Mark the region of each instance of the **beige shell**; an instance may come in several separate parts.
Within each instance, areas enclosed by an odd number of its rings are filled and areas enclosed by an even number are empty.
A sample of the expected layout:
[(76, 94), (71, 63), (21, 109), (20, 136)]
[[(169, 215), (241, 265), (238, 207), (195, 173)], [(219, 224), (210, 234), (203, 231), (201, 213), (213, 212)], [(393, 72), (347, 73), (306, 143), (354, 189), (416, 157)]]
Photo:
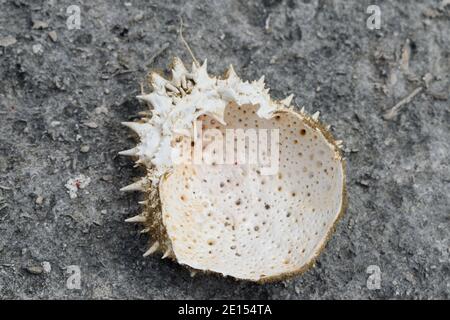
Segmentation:
[[(124, 191), (143, 191), (146, 195), (143, 213), (126, 221), (144, 223), (153, 241), (144, 256), (159, 252), (194, 270), (217, 273), (235, 278), (261, 282), (280, 279), (300, 273), (310, 267), (325, 245), (345, 207), (346, 202), (345, 181), (345, 165), (339, 149), (341, 142), (335, 141), (327, 129), (318, 122), (319, 113), (309, 116), (304, 111), (296, 112), (291, 105), (292, 96), (280, 101), (273, 101), (264, 87), (264, 79), (252, 82), (243, 82), (231, 67), (223, 78), (208, 76), (205, 63), (201, 66), (193, 65), (191, 72), (186, 69), (180, 59), (175, 58), (172, 67), (172, 80), (167, 80), (153, 72), (150, 81), (154, 89), (153, 93), (137, 97), (150, 105), (152, 116), (138, 122), (124, 123), (139, 135), (140, 141), (136, 147), (119, 154), (136, 157), (137, 163), (147, 166), (147, 177), (122, 189)], [(277, 133), (267, 139), (266, 149), (252, 148), (250, 143), (253, 133), (259, 138), (265, 133)], [(192, 156), (196, 151), (202, 152), (202, 161), (178, 161), (181, 154)], [(238, 149), (239, 143), (246, 151), (243, 162), (231, 154)], [(221, 147), (230, 132), (236, 135), (228, 141), (233, 147)], [(256, 154), (265, 161), (249, 162), (250, 154)], [(233, 161), (216, 161), (229, 156)], [(215, 132), (214, 139), (206, 136)], [(218, 143), (220, 136), (225, 137)]]

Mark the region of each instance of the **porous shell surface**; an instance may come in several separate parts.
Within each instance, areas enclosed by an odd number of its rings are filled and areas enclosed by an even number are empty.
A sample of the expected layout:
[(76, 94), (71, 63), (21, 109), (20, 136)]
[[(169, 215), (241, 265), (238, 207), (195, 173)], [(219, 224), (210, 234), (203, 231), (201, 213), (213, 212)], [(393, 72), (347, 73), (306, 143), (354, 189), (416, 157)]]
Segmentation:
[[(223, 78), (208, 76), (206, 62), (200, 66), (194, 64), (189, 72), (179, 58), (175, 58), (172, 64), (172, 77), (170, 81), (155, 73), (150, 74), (150, 82), (154, 89), (153, 93), (137, 96), (151, 107), (151, 116), (140, 121), (123, 123), (139, 135), (139, 142), (137, 146), (120, 154), (135, 157), (137, 162), (147, 167), (147, 176), (121, 190), (128, 191), (143, 191), (146, 195), (143, 213), (127, 221), (143, 223), (154, 241), (144, 255), (159, 251), (180, 263), (196, 270), (210, 271), (241, 279), (260, 281), (282, 279), (306, 270), (313, 262), (323, 248), (345, 206), (345, 174), (344, 161), (339, 150), (341, 142), (334, 139), (329, 132), (318, 120), (319, 113), (309, 116), (303, 109), (298, 113), (291, 105), (292, 95), (281, 101), (272, 100), (264, 84), (264, 78), (251, 82), (241, 80), (230, 66)], [(204, 133), (213, 130), (224, 135), (231, 130), (245, 132), (249, 129), (278, 133), (276, 144), (271, 143), (265, 156), (277, 154), (277, 169), (266, 174), (260, 163), (200, 163), (174, 161), (187, 146), (190, 154), (197, 146), (194, 142), (197, 137), (199, 120)], [(216, 155), (221, 147), (207, 139), (209, 143), (201, 147)], [(248, 136), (234, 138), (245, 146)], [(230, 153), (227, 148), (219, 153)]]

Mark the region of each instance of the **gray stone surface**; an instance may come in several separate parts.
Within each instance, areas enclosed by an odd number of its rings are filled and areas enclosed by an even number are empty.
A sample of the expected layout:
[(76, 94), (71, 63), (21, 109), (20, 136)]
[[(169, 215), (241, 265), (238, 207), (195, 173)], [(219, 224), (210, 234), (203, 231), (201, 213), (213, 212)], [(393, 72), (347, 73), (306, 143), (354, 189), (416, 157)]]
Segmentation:
[[(235, 1), (62, 1), (0, 0), (0, 298), (78, 298), (145, 299), (192, 298), (201, 299), (224, 298), (300, 299), (349, 298), (449, 298), (450, 154), (449, 76), (450, 72), (450, 6), (444, 1), (376, 1), (381, 9), (381, 30), (369, 30), (366, 25), (368, 1), (295, 0)], [(134, 145), (129, 133), (119, 122), (134, 119), (143, 107), (135, 98), (149, 68), (166, 70), (171, 56), (178, 55), (188, 62), (190, 58), (177, 35), (180, 14), (185, 20), (185, 37), (199, 59), (208, 58), (210, 72), (222, 73), (231, 62), (243, 78), (252, 80), (264, 74), (275, 99), (294, 92), (296, 105), (306, 107), (307, 111), (319, 110), (337, 138), (344, 140), (348, 167), (349, 208), (315, 267), (302, 276), (280, 283), (260, 285), (207, 275), (191, 278), (188, 271), (174, 263), (156, 258), (141, 258), (148, 239), (138, 233), (138, 227), (122, 223), (125, 218), (138, 212), (139, 195), (121, 194), (118, 189), (140, 174), (129, 159), (117, 156), (117, 152)], [(90, 179), (90, 183), (72, 200), (64, 187), (68, 180), (81, 174)], [(425, 88), (402, 108), (393, 120), (384, 120), (383, 113), (420, 86)], [(81, 290), (69, 290), (66, 286), (67, 266), (78, 265), (81, 271)], [(81, 11), (81, 30), (68, 30), (66, 7), (79, 4)], [(382, 288), (370, 291), (366, 285), (369, 265), (380, 266)]]

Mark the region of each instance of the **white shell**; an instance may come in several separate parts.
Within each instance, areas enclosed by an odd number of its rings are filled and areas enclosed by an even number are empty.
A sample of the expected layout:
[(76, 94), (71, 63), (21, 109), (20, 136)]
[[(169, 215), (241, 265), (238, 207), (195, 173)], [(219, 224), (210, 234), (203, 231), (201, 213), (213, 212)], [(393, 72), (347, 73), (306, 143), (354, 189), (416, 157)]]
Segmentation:
[[(147, 191), (158, 186), (161, 205), (161, 212), (156, 224), (164, 230), (164, 235), (150, 247), (145, 256), (159, 250), (164, 252), (163, 258), (172, 257), (180, 263), (198, 270), (211, 271), (241, 279), (256, 281), (279, 279), (301, 272), (311, 265), (324, 246), (345, 206), (345, 180), (344, 163), (339, 150), (340, 145), (318, 121), (319, 111), (309, 117), (303, 109), (298, 113), (292, 110), (292, 95), (280, 101), (273, 101), (264, 85), (264, 77), (257, 81), (242, 81), (230, 66), (224, 78), (208, 76), (206, 60), (202, 66), (193, 65), (190, 73), (178, 58), (173, 61), (172, 81), (153, 73), (150, 81), (155, 91), (138, 97), (152, 106), (152, 117), (139, 123), (123, 123), (139, 135), (140, 141), (137, 146), (120, 154), (134, 156), (147, 167), (147, 177), (122, 189), (126, 191)], [(278, 155), (279, 164), (276, 173), (261, 174), (260, 165), (235, 163), (219, 164), (178, 163), (174, 161), (187, 137), (196, 137), (198, 130), (196, 122), (202, 120), (202, 128), (216, 130), (224, 134), (230, 129), (266, 128), (280, 133), (276, 144), (272, 144), (266, 155), (274, 153)], [(143, 217), (151, 217), (150, 212), (127, 220), (131, 222), (143, 222)], [(156, 223), (147, 223), (147, 227), (153, 228)], [(196, 148), (190, 144), (189, 153)], [(148, 201), (145, 205), (154, 207)], [(212, 143), (203, 149), (211, 148)]]

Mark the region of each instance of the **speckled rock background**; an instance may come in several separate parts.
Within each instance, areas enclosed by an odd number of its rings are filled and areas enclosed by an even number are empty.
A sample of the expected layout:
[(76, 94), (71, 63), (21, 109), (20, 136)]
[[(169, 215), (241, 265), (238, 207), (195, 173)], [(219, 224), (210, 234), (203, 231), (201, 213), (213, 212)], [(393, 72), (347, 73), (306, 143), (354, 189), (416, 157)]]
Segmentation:
[[(0, 0), (0, 298), (25, 299), (93, 299), (162, 299), (179, 298), (318, 299), (333, 298), (450, 299), (449, 227), (450, 220), (450, 1), (334, 1), (330, 0), (198, 1), (66, 1)], [(118, 190), (140, 174), (129, 159), (117, 156), (117, 152), (134, 145), (130, 133), (119, 122), (136, 119), (138, 111), (146, 109), (135, 98), (148, 70), (154, 68), (166, 71), (171, 57), (177, 54), (190, 63), (190, 57), (178, 37), (179, 15), (184, 19), (186, 38), (198, 59), (208, 58), (209, 71), (221, 74), (231, 63), (243, 78), (252, 80), (264, 74), (273, 96), (278, 99), (294, 92), (296, 105), (310, 111), (320, 111), (324, 122), (331, 124), (334, 135), (345, 142), (345, 155), (348, 161), (349, 208), (315, 267), (302, 276), (282, 283), (260, 285), (207, 275), (192, 277), (183, 267), (156, 257), (141, 258), (148, 242), (136, 226), (122, 223), (126, 217), (139, 213), (139, 194), (123, 194)], [(65, 184), (82, 173), (90, 182), (73, 200), (69, 196)], [(379, 5), (381, 12), (381, 30), (370, 30), (366, 25), (369, 4)], [(68, 30), (66, 8), (78, 4), (81, 12), (81, 29)], [(383, 119), (384, 113), (420, 86), (422, 91), (409, 100), (392, 120)], [(68, 266), (79, 266), (81, 273), (81, 289), (67, 289)], [(378, 266), (381, 273), (381, 288), (372, 291), (367, 285), (370, 265)]]

